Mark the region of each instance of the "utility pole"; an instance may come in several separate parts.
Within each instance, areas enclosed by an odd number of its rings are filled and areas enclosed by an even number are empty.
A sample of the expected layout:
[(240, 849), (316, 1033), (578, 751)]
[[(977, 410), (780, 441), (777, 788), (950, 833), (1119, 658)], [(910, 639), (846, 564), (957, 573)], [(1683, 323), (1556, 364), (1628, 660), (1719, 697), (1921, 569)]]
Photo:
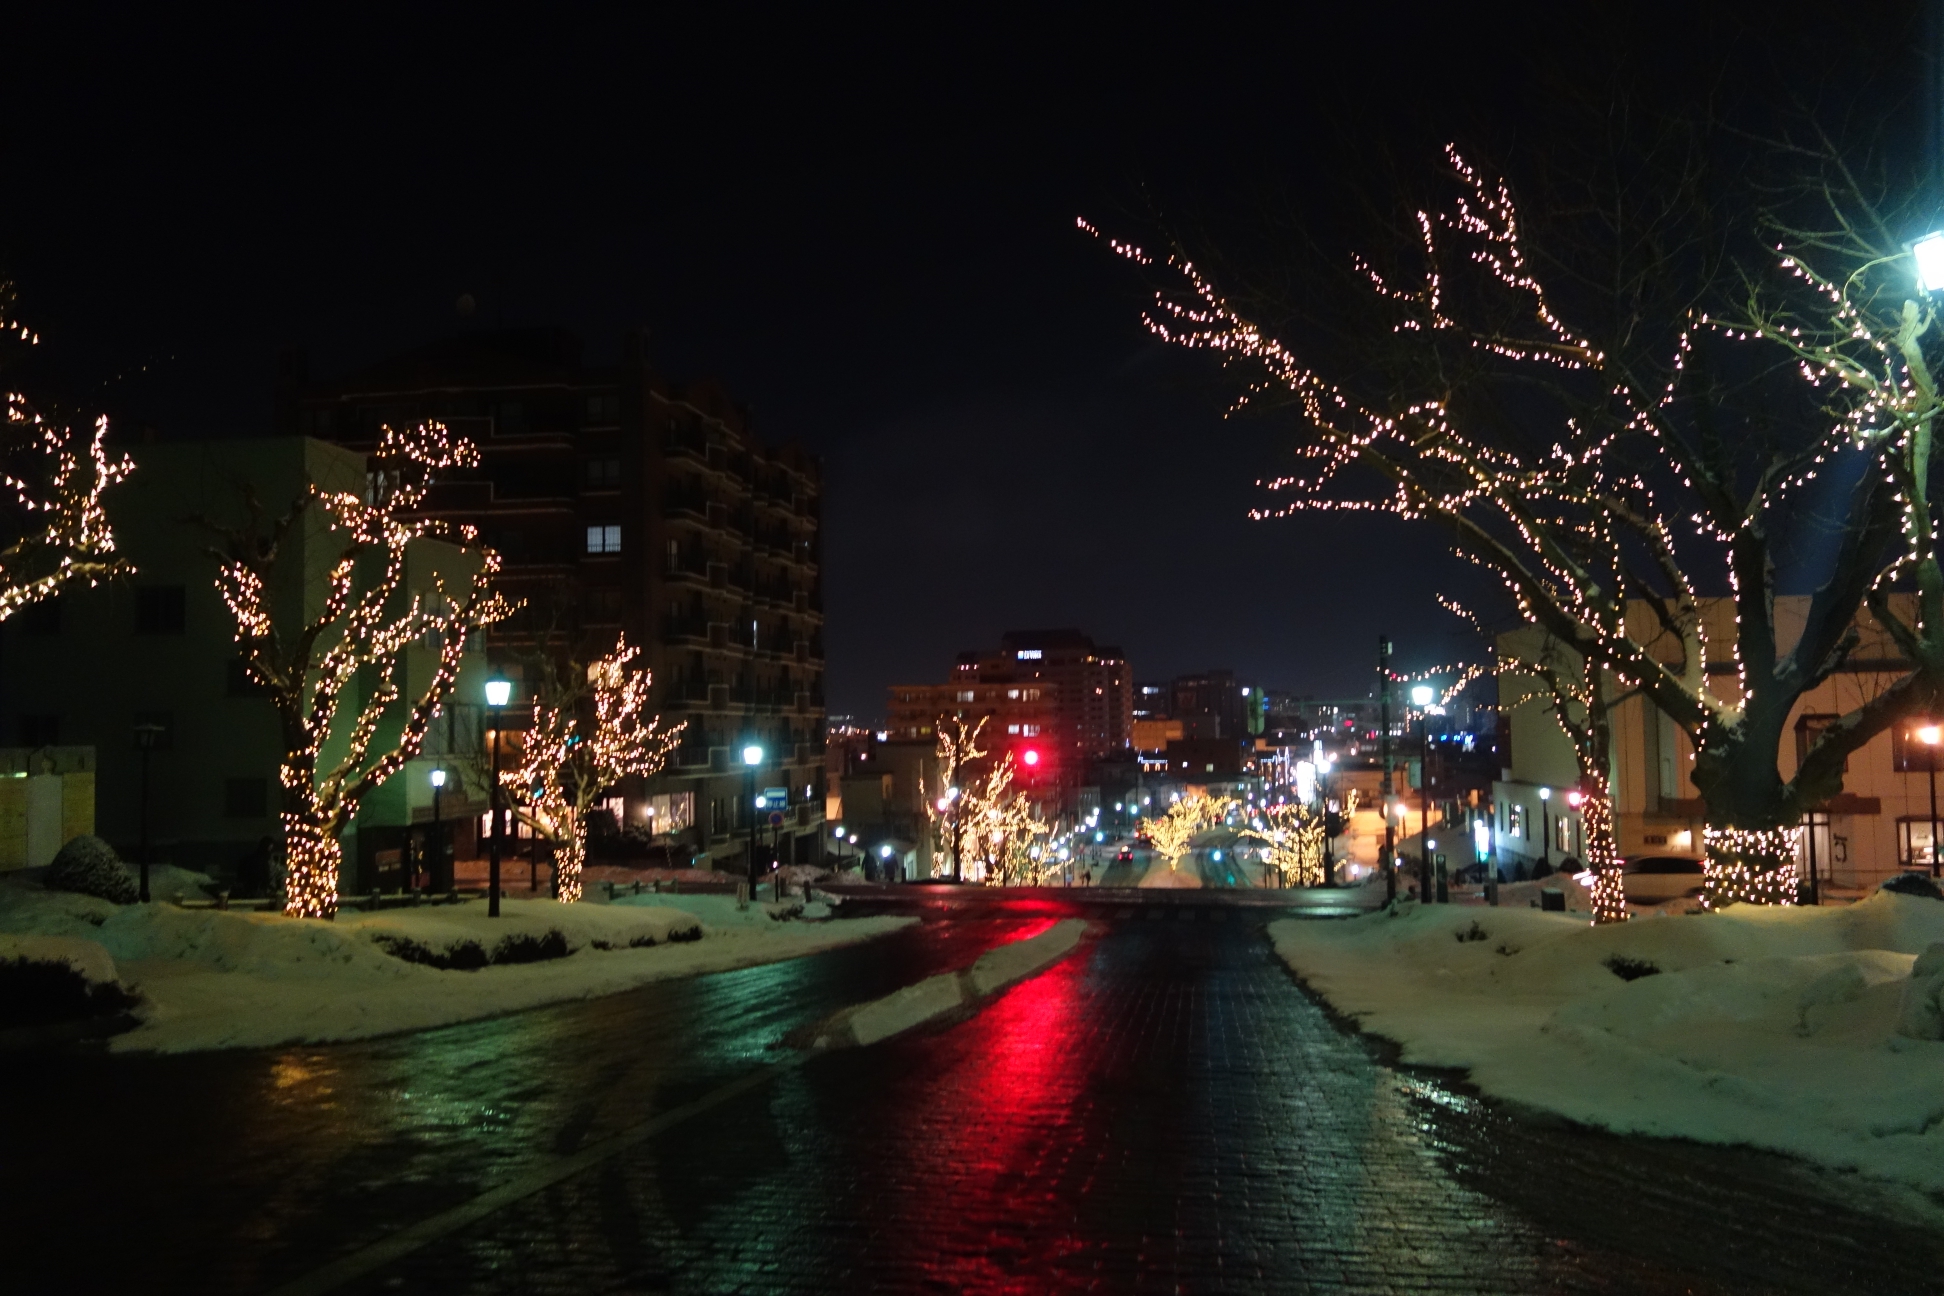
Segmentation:
[(1390, 730), (1391, 671), (1389, 665), (1392, 646), (1387, 636), (1379, 635), (1380, 713), (1380, 736), (1383, 773), (1380, 796), (1382, 817), (1385, 827), (1385, 840), (1380, 863), (1385, 873), (1386, 902), (1395, 901), (1397, 888), (1395, 868), (1395, 829), (1391, 803), (1393, 788), (1393, 761)]

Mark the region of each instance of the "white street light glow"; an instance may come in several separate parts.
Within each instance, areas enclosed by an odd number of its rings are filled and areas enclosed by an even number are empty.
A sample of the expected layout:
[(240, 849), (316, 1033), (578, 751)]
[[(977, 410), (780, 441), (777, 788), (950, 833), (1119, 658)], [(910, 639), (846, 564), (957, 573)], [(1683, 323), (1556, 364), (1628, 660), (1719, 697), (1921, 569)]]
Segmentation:
[(1912, 244), (1912, 251), (1916, 261), (1920, 285), (1926, 291), (1938, 291), (1944, 288), (1944, 232), (1934, 232)]
[(745, 747), (742, 752), (742, 757), (745, 764), (752, 767), (760, 765), (763, 760), (764, 754), (763, 747), (752, 744)]
[(1420, 707), (1426, 707), (1431, 704), (1435, 696), (1435, 690), (1427, 685), (1417, 685), (1412, 688), (1410, 694), (1413, 705)]

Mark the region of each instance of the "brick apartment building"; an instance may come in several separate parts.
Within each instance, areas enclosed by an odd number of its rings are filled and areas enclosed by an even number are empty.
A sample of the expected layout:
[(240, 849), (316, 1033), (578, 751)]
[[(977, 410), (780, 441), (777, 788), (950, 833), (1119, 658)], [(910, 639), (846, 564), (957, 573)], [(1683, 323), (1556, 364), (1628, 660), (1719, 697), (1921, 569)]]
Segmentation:
[(299, 369), (286, 374), (280, 412), (291, 430), (361, 449), (374, 443), (380, 426), (440, 419), (481, 446), (481, 467), (451, 474), (427, 503), (435, 515), (476, 526), (504, 558), (503, 591), (525, 607), (488, 637), (489, 654), (510, 675), (544, 651), (587, 659), (609, 649), (623, 630), (654, 675), (653, 702), (667, 722), (687, 721), (686, 737), (666, 772), (623, 788), (613, 808), (628, 826), (647, 830), (672, 860), (738, 866), (746, 856), (751, 805), (740, 751), (751, 742), (766, 749), (757, 787), (787, 789), (782, 826), (762, 822), (762, 854), (773, 848), (785, 862), (816, 859), (822, 843), (824, 714), (819, 461), (794, 445), (766, 446), (754, 438), (745, 413), (709, 382), (678, 387), (649, 368), (642, 335), (630, 336), (619, 366), (587, 365), (579, 338), (560, 329), (472, 332), (405, 353), (331, 383), (308, 383)]
[(1132, 725), (1132, 684), (1127, 662), (1119, 649), (1100, 645), (1076, 629), (1007, 632), (997, 653), (961, 653), (948, 681), (938, 684), (894, 686), (890, 691), (889, 734), (893, 740), (928, 741), (942, 716), (987, 717), (987, 749), (994, 754), (1011, 751), (1018, 761), (1029, 747), (1041, 757), (1037, 778), (1062, 787), (1078, 787), (1089, 763), (1129, 748)]

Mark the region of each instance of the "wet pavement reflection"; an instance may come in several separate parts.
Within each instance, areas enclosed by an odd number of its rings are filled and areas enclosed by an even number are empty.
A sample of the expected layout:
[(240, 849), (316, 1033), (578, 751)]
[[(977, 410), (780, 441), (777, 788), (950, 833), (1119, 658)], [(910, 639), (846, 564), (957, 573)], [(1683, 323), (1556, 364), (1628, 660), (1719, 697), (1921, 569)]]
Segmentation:
[[(1435, 1076), (1384, 1065), (1376, 1047), (1330, 1020), (1274, 960), (1261, 929), (1273, 910), (1131, 902), (1077, 908), (1101, 933), (1074, 957), (960, 1020), (809, 1063), (441, 1240), (346, 1289), (366, 1292), (1341, 1291), (1542, 1292), (1937, 1291), (1944, 1254), (1932, 1233), (1876, 1217), (1830, 1180), (1775, 1157), (1591, 1133), (1508, 1113)], [(261, 1290), (779, 1057), (792, 1029), (950, 966), (1061, 911), (1065, 904), (923, 899), (924, 928), (798, 961), (372, 1044), (178, 1059), (77, 1059), (12, 1066), (5, 1082), (11, 1116), (0, 1146), (12, 1182), (44, 1189), (6, 1215), (52, 1222), (7, 1248), (31, 1290)], [(109, 1201), (121, 1246), (92, 1243)]]

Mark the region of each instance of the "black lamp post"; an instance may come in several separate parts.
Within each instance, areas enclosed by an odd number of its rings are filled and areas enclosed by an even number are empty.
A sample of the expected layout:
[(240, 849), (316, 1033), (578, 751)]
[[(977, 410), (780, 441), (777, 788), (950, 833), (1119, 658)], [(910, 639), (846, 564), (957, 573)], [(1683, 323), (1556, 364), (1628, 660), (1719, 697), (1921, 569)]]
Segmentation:
[(1940, 867), (1938, 844), (1939, 818), (1937, 804), (1937, 787), (1936, 778), (1938, 745), (1944, 737), (1938, 725), (1925, 725), (1917, 731), (1919, 739), (1925, 744), (1928, 753), (1927, 768), (1929, 787), (1930, 847), (1933, 876), (1940, 876)]
[(500, 752), (503, 709), (511, 698), (511, 682), (496, 676), (487, 681), (485, 688), (486, 699), (491, 712), (492, 733), (491, 778), (489, 789), (489, 805), (492, 822), (489, 850), (489, 917), (498, 917), (500, 913), (501, 865), (504, 823), (501, 807), (500, 766)]
[(749, 819), (747, 872), (749, 897), (755, 900), (758, 884), (757, 855), (756, 791), (757, 772), (764, 759), (764, 750), (759, 744), (750, 743), (741, 750), (746, 772), (747, 793), (746, 809)]
[(149, 817), (150, 761), (151, 753), (164, 731), (164, 725), (151, 722), (134, 724), (135, 742), (141, 755), (139, 871), (139, 901), (146, 904), (151, 900), (150, 883), (150, 821)]
[(429, 773), (432, 790), (432, 819), (429, 851), (434, 867), (428, 874), (428, 885), (435, 885), (439, 877), (443, 875), (445, 860), (441, 827), (441, 793), (446, 780), (446, 771), (442, 768), (435, 768)]
[(1548, 786), (1541, 786), (1537, 791), (1542, 804), (1542, 853), (1541, 864), (1550, 869), (1549, 851), (1550, 847), (1550, 827), (1549, 806), (1552, 789)]

